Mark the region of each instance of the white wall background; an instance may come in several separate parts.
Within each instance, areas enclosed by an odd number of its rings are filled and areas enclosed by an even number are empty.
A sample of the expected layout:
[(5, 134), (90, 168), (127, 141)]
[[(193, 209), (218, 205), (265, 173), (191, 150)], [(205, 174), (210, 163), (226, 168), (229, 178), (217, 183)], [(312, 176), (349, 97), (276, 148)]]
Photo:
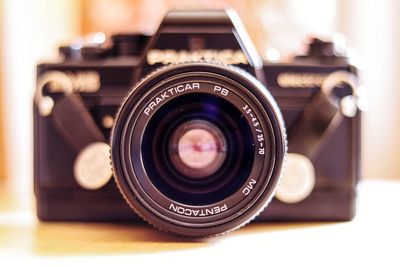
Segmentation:
[(338, 25), (338, 30), (344, 33), (348, 40), (358, 52), (362, 61), (362, 80), (367, 90), (370, 104), (368, 111), (364, 114), (363, 127), (363, 166), (365, 175), (369, 177), (381, 177), (400, 178), (400, 163), (399, 159), (400, 151), (400, 52), (400, 1), (394, 0), (384, 0), (380, 1), (368, 0), (339, 0), (338, 15), (341, 19)]
[(17, 186), (21, 183), (31, 184), (33, 180), (32, 155), (33, 146), (32, 100), (35, 88), (36, 72), (36, 65), (40, 60), (54, 56), (56, 51), (55, 47), (60, 41), (69, 39), (78, 34), (79, 24), (79, 14), (74, 13), (78, 10), (78, 1), (72, 0), (38, 0), (34, 1), (12, 0), (5, 0), (3, 4), (4, 17), (2, 17), (3, 35), (3, 49), (2, 61), (4, 72), (4, 82), (5, 114), (6, 146), (8, 161), (10, 165), (8, 170), (10, 178), (19, 181), (15, 189), (28, 191), (27, 197), (31, 196), (32, 186)]

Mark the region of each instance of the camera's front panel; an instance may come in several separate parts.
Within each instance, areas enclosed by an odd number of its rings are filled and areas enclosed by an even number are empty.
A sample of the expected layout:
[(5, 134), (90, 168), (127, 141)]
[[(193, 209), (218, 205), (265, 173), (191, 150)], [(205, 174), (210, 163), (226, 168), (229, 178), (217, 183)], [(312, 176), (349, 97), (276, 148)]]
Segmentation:
[[(109, 220), (113, 221), (128, 220), (137, 220), (137, 216), (131, 210), (123, 199), (112, 178), (102, 187), (92, 189), (83, 187), (74, 173), (74, 165), (79, 152), (74, 149), (55, 125), (52, 116), (41, 116), (35, 106), (35, 187), (39, 217), (44, 220)], [(355, 210), (356, 184), (359, 176), (360, 114), (358, 113), (355, 117), (343, 119), (333, 132), (320, 143), (315, 156), (310, 160), (314, 171), (313, 181), (301, 185), (308, 188), (292, 193), (296, 199), (274, 198), (268, 209), (259, 216), (256, 220), (345, 220), (353, 218)], [(117, 68), (112, 65), (108, 67), (100, 67), (93, 65), (77, 66), (67, 65), (41, 65), (38, 75), (54, 70), (66, 73), (75, 80), (82, 96), (95, 122), (108, 140), (116, 113), (126, 95), (130, 91), (133, 81), (134, 68), (130, 66)], [(292, 127), (300, 117), (312, 97), (320, 88), (322, 80), (335, 71), (340, 70), (353, 71), (347, 66), (302, 66), (272, 64), (265, 67), (268, 88), (276, 100), (281, 110), (290, 137)], [(60, 91), (55, 84), (45, 86), (45, 93), (57, 102), (64, 97), (65, 92)], [(338, 94), (350, 94), (350, 88), (338, 88)], [(296, 171), (286, 170), (288, 175), (296, 175)], [(291, 143), (288, 143), (289, 155), (291, 154)], [(294, 185), (294, 190), (300, 185)]]

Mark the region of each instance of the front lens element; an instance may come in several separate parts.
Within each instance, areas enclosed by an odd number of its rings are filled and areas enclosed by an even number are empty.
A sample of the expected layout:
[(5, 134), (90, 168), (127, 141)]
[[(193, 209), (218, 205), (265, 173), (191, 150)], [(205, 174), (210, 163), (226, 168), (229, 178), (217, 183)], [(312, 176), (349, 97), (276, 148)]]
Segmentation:
[(177, 170), (189, 177), (196, 179), (200, 179), (208, 176), (216, 172), (222, 165), (226, 156), (226, 141), (220, 129), (215, 125), (205, 120), (191, 120), (182, 124), (174, 131), (170, 140), (170, 144), (169, 148), (171, 160)]
[[(215, 136), (209, 131), (197, 128), (190, 130), (186, 131), (179, 139), (177, 147), (178, 152), (178, 156), (181, 162), (185, 164), (187, 168), (199, 170), (204, 170), (205, 173), (208, 174), (212, 173), (217, 167), (221, 165), (223, 155), (216, 160), (218, 153), (222, 152), (222, 145), (217, 143)], [(176, 145), (174, 142), (172, 145), (172, 151), (176, 151)], [(194, 174), (190, 176), (199, 176)], [(171, 155), (174, 157), (174, 154)]]

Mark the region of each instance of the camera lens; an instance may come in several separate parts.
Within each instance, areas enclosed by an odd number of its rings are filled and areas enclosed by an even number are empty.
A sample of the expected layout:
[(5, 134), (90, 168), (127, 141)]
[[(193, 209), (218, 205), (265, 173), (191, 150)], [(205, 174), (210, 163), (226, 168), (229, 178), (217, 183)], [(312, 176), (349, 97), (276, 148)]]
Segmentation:
[(285, 131), (279, 110), (273, 99), (263, 85), (251, 75), (235, 68), (208, 62), (192, 62), (172, 65), (163, 68), (149, 75), (134, 88), (122, 105), (114, 126), (111, 142), (111, 155), (116, 181), (123, 195), (132, 208), (144, 219), (159, 228), (179, 234), (193, 236), (206, 236), (220, 234), (239, 227), (250, 220), (264, 208), (272, 196), (280, 176), (286, 149)]

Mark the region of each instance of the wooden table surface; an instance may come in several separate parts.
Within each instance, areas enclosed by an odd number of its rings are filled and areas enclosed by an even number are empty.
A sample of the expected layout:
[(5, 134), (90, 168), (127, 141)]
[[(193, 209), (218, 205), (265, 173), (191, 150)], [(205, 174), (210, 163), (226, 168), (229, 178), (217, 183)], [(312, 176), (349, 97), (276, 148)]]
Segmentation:
[(352, 222), (328, 223), (266, 223), (251, 224), (237, 231), (217, 238), (193, 242), (177, 239), (165, 233), (160, 232), (146, 225), (96, 223), (42, 223), (36, 220), (30, 190), (10, 190), (10, 186), (3, 183), (0, 190), (0, 267), (24, 262), (28, 266), (65, 266), (80, 265), (104, 266), (117, 265), (124, 266), (127, 262), (131, 266), (202, 266), (215, 265), (229, 266), (229, 264), (247, 266), (255, 265), (270, 266), (351, 266), (400, 266), (400, 180), (364, 180), (359, 187), (359, 208), (357, 217)]

